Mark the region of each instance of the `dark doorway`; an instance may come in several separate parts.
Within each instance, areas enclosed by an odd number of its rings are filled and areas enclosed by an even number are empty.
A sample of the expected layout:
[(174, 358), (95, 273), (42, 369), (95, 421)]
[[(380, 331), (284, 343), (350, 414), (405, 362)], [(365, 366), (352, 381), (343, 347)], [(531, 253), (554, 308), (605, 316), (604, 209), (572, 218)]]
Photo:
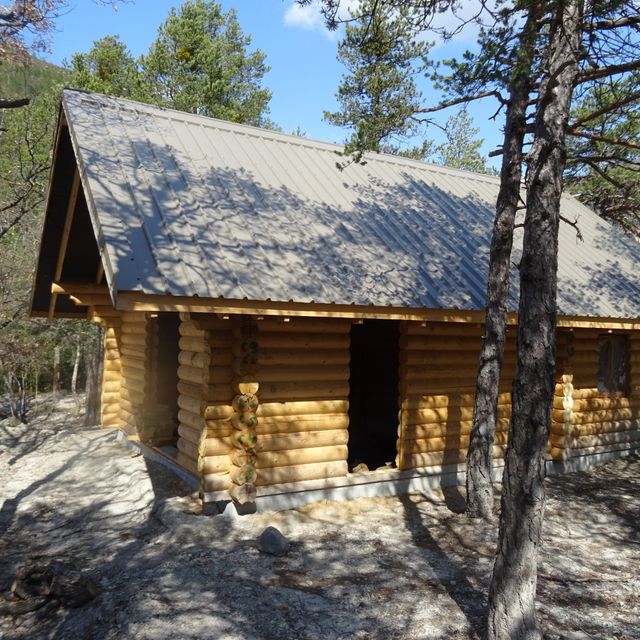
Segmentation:
[(399, 326), (398, 321), (364, 320), (362, 324), (354, 324), (351, 329), (349, 417), (349, 470), (363, 463), (371, 470), (385, 465), (395, 466), (398, 418)]
[(160, 313), (152, 315), (149, 319), (148, 333), (150, 344), (149, 352), (151, 356), (149, 371), (150, 380), (148, 385), (150, 405), (149, 416), (153, 422), (153, 445), (164, 448), (167, 453), (173, 453), (170, 447), (175, 447), (178, 436), (177, 431), (178, 393), (177, 386), (178, 382), (179, 328), (180, 320), (177, 313)]

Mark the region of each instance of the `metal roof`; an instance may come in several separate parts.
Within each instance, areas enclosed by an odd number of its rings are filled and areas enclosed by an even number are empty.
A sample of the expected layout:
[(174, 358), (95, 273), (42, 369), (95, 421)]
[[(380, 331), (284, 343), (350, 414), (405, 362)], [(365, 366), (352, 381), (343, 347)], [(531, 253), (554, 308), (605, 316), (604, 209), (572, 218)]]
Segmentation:
[[(483, 309), (490, 237), (499, 182), (497, 178), (444, 168), (389, 155), (369, 155), (365, 165), (353, 164), (341, 172), (336, 166), (340, 146), (76, 90), (64, 90), (63, 105), (96, 234), (104, 252), (105, 271), (112, 290), (200, 297), (472, 310)], [(563, 216), (577, 220), (584, 242), (577, 241), (575, 229), (561, 223), (558, 303), (562, 315), (640, 318), (640, 244), (570, 197), (563, 198)], [(510, 308), (517, 310), (517, 276), (514, 272)], [(513, 262), (517, 263), (522, 234), (517, 234)]]

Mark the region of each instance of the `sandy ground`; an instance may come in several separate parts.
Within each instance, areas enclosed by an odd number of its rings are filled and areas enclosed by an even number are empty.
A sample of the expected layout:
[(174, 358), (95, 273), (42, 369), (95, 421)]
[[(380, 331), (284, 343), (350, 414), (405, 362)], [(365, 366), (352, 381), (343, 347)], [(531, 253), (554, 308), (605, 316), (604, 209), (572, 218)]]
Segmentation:
[[(1, 639), (266, 639), (283, 640), (480, 638), (496, 537), (496, 525), (468, 521), (461, 513), (461, 494), (358, 500), (346, 503), (321, 503), (290, 512), (258, 514), (233, 523), (218, 517), (198, 515), (198, 505), (189, 489), (159, 466), (117, 444), (113, 431), (81, 428), (69, 398), (24, 426), (9, 419), (0, 421), (0, 595), (6, 604), (13, 579), (26, 562), (44, 563), (54, 560), (95, 584), (97, 595), (87, 604), (73, 609), (50, 599), (45, 606), (23, 615), (0, 617)], [(547, 512), (539, 568), (538, 606), (545, 637), (576, 640), (640, 638), (640, 459), (632, 456), (588, 473), (549, 478)], [(260, 552), (255, 540), (267, 525), (277, 526), (291, 542), (289, 553), (281, 558)]]

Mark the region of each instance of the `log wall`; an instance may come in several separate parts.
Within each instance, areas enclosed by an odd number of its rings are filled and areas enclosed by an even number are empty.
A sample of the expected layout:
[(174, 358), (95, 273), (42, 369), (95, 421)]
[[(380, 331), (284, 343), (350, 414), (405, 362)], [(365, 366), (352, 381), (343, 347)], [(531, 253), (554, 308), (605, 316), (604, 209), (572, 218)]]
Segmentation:
[(229, 477), (232, 427), (230, 421), (233, 410), (231, 405), (234, 394), (232, 387), (232, 363), (233, 321), (222, 320), (211, 314), (180, 314), (181, 322), (179, 328), (178, 407), (179, 432), (177, 462), (201, 478), (201, 487), (204, 492), (228, 490), (231, 486)]
[(628, 334), (629, 357), (627, 370), (629, 384), (626, 392), (617, 394), (604, 393), (598, 390), (597, 377), (599, 360), (598, 347), (598, 336), (605, 333), (601, 330), (576, 329), (565, 338), (568, 345), (565, 366), (566, 377), (571, 377), (571, 393), (562, 406), (557, 394), (553, 410), (553, 424), (550, 439), (556, 458), (558, 449), (564, 449), (564, 457), (626, 447), (640, 440), (640, 336), (637, 332)]
[[(441, 466), (465, 461), (472, 424), (476, 377), (482, 329), (481, 325), (442, 323), (422, 323), (403, 322), (400, 328), (400, 417), (398, 431), (398, 452), (396, 463), (399, 469)], [(498, 420), (493, 456), (502, 458), (506, 444), (510, 412), (510, 387), (515, 369), (515, 342), (511, 328), (507, 340), (499, 399)]]
[(145, 383), (148, 369), (147, 320), (146, 314), (142, 312), (123, 312), (122, 317), (120, 345), (121, 364), (120, 405), (120, 420), (129, 436), (138, 437), (144, 441), (147, 435), (145, 431), (145, 410), (146, 392)]
[[(247, 322), (238, 316), (224, 321), (199, 314), (192, 315), (194, 326), (189, 328), (181, 340), (181, 393), (181, 418), (188, 418), (194, 430), (186, 432), (186, 423), (181, 419), (181, 431), (189, 434), (192, 454), (202, 453), (201, 465), (204, 492), (228, 490), (246, 476), (238, 470), (248, 463), (255, 464), (255, 486), (263, 486), (347, 475), (349, 347), (350, 321), (294, 318), (289, 322), (278, 319), (259, 319), (255, 321), (256, 365), (248, 368), (241, 325)], [(232, 404), (240, 391), (245, 394), (255, 389), (257, 423), (251, 425), (254, 454), (245, 445), (247, 426), (243, 422), (242, 412)], [(204, 402), (182, 393), (198, 380), (198, 366), (206, 367), (209, 376), (205, 384), (207, 398)], [(205, 442), (197, 444), (198, 410), (202, 410), (207, 428)], [(207, 329), (209, 334), (194, 334)]]
[(260, 403), (257, 413), (257, 485), (262, 486), (301, 481), (346, 476), (348, 471), (347, 465), (350, 325), (350, 320), (292, 318), (289, 323), (276, 319), (266, 319), (258, 322), (258, 342), (260, 351), (258, 374)]
[(104, 362), (101, 401), (101, 420), (104, 427), (116, 427), (122, 425), (120, 400), (121, 374), (121, 327), (112, 322), (111, 326), (106, 326), (104, 340)]

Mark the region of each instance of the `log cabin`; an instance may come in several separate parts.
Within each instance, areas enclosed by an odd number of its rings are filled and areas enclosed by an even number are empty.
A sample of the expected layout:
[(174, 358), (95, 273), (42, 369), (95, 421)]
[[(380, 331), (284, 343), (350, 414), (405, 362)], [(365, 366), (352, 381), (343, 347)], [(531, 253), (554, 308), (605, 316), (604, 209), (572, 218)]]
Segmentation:
[[(284, 508), (319, 499), (394, 494), (464, 482), (464, 466), (471, 425), (478, 353), (483, 329), (485, 282), (498, 179), (387, 155), (370, 154), (365, 162), (339, 170), (340, 146), (76, 90), (63, 91), (44, 226), (31, 307), (33, 317), (92, 319), (104, 327), (103, 426), (120, 430), (188, 477), (207, 503), (257, 504), (261, 508)], [(634, 451), (640, 440), (640, 244), (567, 195), (563, 200), (560, 236), (555, 399), (547, 454), (549, 471), (576, 469)], [(499, 420), (493, 453), (498, 478), (508, 435), (510, 388), (516, 365), (517, 262), (522, 240), (519, 230), (514, 245), (508, 338), (500, 387)]]

